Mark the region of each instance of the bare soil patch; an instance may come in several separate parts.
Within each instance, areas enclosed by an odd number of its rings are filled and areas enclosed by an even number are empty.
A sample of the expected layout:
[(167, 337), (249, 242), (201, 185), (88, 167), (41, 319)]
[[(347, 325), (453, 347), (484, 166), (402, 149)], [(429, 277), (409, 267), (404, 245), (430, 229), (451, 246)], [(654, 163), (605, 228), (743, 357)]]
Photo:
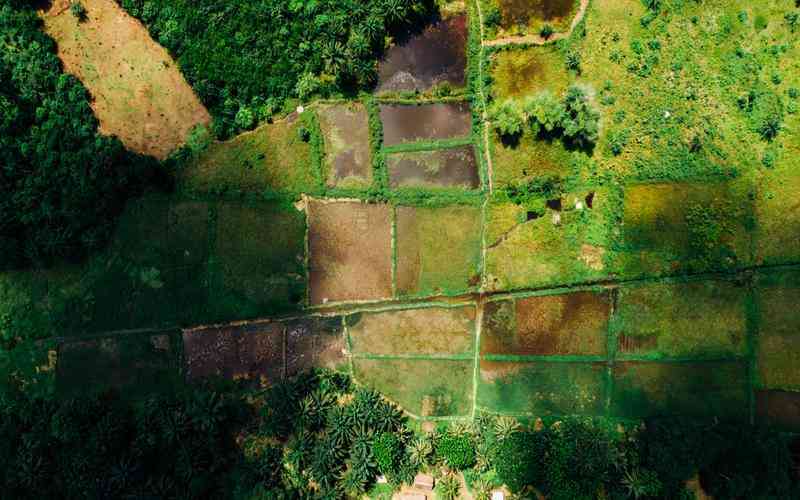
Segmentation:
[(457, 87), (465, 85), (467, 24), (465, 14), (444, 19), (429, 26), (421, 33), (390, 48), (384, 60), (379, 64), (379, 75), (378, 92), (421, 91), (429, 90), (436, 85), (445, 82)]
[(544, 355), (604, 355), (606, 351), (606, 335), (611, 307), (610, 291), (597, 292), (579, 292), (557, 295), (519, 299), (513, 302), (513, 311), (509, 310), (511, 303), (506, 304), (494, 303), (484, 317), (484, 334), (481, 344), (481, 353), (486, 354)]
[(370, 185), (372, 181), (372, 166), (370, 156), (368, 117), (363, 105), (358, 102), (342, 105), (321, 106), (318, 111), (321, 126), (325, 140), (326, 154), (326, 160), (329, 172), (327, 182), (328, 187), (365, 187)]
[(183, 144), (190, 130), (197, 125), (210, 123), (210, 115), (194, 93), (165, 49), (152, 40), (144, 26), (126, 13), (114, 0), (82, 0), (88, 15), (87, 21), (79, 22), (69, 11), (69, 1), (57, 0), (43, 16), (46, 32), (58, 42), (58, 55), (64, 63), (66, 71), (77, 76), (89, 90), (94, 98), (92, 106), (100, 123), (99, 132), (118, 136), (129, 149), (162, 159)]
[(388, 156), (387, 163), (391, 188), (408, 187), (422, 187), (426, 188), (447, 187), (467, 189), (472, 190), (480, 187), (480, 178), (474, 149), (471, 145), (462, 147), (431, 151), (397, 153)]
[(459, 308), (432, 308), (359, 314), (348, 317), (348, 331), (354, 353), (390, 355), (403, 354), (458, 354), (471, 352), (474, 334), (476, 312), (474, 306)]
[(330, 302), (386, 299), (392, 297), (392, 209), (387, 205), (345, 201), (327, 202), (319, 200), (310, 200), (308, 207), (309, 233), (308, 237), (311, 304), (318, 305)]
[(384, 143), (386, 147), (414, 141), (447, 139), (469, 136), (472, 120), (469, 103), (463, 102), (457, 103), (437, 103), (416, 105), (385, 104), (380, 106), (380, 115), (384, 131)]

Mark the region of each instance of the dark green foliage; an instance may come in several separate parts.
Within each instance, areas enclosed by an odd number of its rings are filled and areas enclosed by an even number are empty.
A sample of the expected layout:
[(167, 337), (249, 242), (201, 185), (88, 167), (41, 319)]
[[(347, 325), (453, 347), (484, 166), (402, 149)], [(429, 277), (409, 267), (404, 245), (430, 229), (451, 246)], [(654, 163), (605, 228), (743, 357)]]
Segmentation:
[(376, 79), (376, 60), (383, 52), (386, 35), (403, 33), (416, 26), (432, 12), (432, 2), (425, 0), (402, 1), (394, 0), (291, 0), (268, 0), (257, 2), (245, 0), (218, 1), (214, 0), (117, 0), (129, 13), (143, 21), (154, 38), (173, 54), (188, 80), (215, 118), (215, 131), (219, 137), (227, 137), (240, 130), (249, 128), (249, 115), (240, 115), (241, 109), (248, 109), (252, 115), (265, 119), (275, 107), (267, 98), (282, 102), (293, 97), (307, 98), (313, 95), (326, 95), (370, 86)]
[(506, 138), (513, 138), (518, 137), (522, 134), (525, 118), (520, 108), (514, 100), (507, 100), (505, 102), (494, 104), (490, 110), (490, 119), (495, 130), (502, 136)]
[(565, 55), (565, 65), (567, 70), (576, 72), (577, 74), (581, 74), (581, 59), (580, 55), (577, 51), (573, 50), (569, 50)]
[(75, 17), (81, 22), (85, 21), (87, 18), (87, 12), (83, 4), (79, 1), (73, 1), (70, 6), (70, 10), (71, 14)]
[(515, 432), (499, 443), (492, 458), (492, 463), (500, 481), (509, 487), (512, 492), (519, 493), (526, 487), (533, 484), (537, 477), (537, 469), (540, 465), (542, 457), (540, 454), (542, 441), (541, 436), (529, 431)]
[(548, 23), (546, 23), (541, 27), (540, 32), (540, 36), (545, 40), (550, 38), (555, 32), (553, 26)]
[(564, 130), (565, 142), (579, 149), (590, 149), (597, 140), (598, 132), (599, 113), (592, 108), (588, 100), (586, 93), (579, 87), (575, 86), (571, 86), (567, 91), (564, 101), (566, 111), (566, 115), (562, 126)]
[(373, 444), (373, 451), (379, 470), (385, 474), (393, 474), (397, 469), (401, 460), (403, 451), (402, 444), (396, 435), (384, 432), (376, 438)]
[(156, 170), (156, 161), (128, 153), (118, 139), (99, 135), (88, 92), (77, 79), (62, 72), (54, 42), (40, 30), (41, 22), (31, 6), (6, 0), (0, 3), (0, 93), (0, 204), (0, 270), (33, 264), (46, 264), (60, 257), (78, 257), (104, 244), (111, 234), (115, 217), (124, 205), (126, 198), (137, 190), (146, 170)]
[(458, 434), (450, 432), (446, 432), (437, 437), (435, 444), (435, 450), (436, 456), (440, 459), (450, 468), (454, 470), (464, 470), (475, 464), (475, 444), (469, 435), (465, 434)]

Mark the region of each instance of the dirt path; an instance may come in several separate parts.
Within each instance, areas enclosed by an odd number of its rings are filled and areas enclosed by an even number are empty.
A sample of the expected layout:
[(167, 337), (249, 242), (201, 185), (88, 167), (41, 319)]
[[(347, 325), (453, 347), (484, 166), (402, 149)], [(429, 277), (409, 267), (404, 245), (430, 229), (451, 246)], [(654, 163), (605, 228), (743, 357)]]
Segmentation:
[[(537, 34), (513, 37), (506, 37), (494, 40), (484, 41), (483, 46), (501, 46), (513, 44), (542, 45), (548, 44), (563, 39), (568, 38), (584, 17), (588, 8), (590, 0), (581, 0), (581, 4), (577, 13), (571, 24), (569, 31), (555, 34), (546, 39)], [(483, 24), (481, 21), (481, 29), (483, 32)]]
[(481, 47), (479, 54), (479, 64), (478, 68), (479, 80), (478, 89), (481, 99), (483, 110), (482, 114), (484, 131), (483, 129), (484, 152), (487, 162), (487, 169), (489, 193), (493, 192), (493, 164), (490, 149), (489, 132), (491, 128), (491, 124), (488, 116), (487, 101), (484, 88), (484, 51), (485, 41), (484, 43), (485, 33), (484, 20), (480, 2), (476, 0), (475, 3), (479, 19)]

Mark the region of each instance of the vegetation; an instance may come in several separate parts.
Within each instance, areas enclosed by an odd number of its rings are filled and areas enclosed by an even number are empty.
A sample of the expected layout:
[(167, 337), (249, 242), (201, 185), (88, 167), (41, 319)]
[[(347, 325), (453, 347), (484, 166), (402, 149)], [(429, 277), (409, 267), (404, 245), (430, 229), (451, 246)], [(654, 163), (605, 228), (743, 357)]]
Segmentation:
[(6, 1), (0, 3), (0, 100), (0, 156), (3, 166), (0, 173), (0, 270), (36, 264), (48, 264), (61, 257), (79, 258), (104, 244), (110, 236), (116, 216), (124, 205), (126, 198), (140, 189), (145, 178), (158, 170), (155, 161), (126, 151), (119, 140), (99, 134), (87, 91), (78, 80), (62, 71), (54, 42), (40, 30), (41, 22), (28, 2)]
[(332, 95), (368, 87), (376, 81), (376, 59), (384, 49), (387, 36), (399, 34), (412, 29), (433, 13), (433, 3), (427, 0), (401, 1), (394, 0), (346, 1), (337, 0), (295, 1), (270, 0), (262, 2), (239, 0), (225, 1), (117, 0), (127, 11), (144, 22), (153, 37), (173, 54), (187, 79), (214, 117), (214, 133), (222, 139), (269, 117), (283, 106), (287, 99)]

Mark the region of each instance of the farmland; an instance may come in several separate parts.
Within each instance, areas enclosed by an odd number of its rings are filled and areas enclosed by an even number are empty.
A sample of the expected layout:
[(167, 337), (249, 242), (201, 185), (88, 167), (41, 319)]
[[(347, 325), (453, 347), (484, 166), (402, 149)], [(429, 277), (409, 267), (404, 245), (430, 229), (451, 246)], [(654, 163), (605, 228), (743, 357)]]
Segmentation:
[[(225, 49), (229, 61), (200, 58), (217, 35), (196, 25), (183, 2), (174, 12), (163, 2), (85, 0), (86, 19), (80, 20), (64, 1), (38, 13), (64, 67), (86, 87), (100, 136), (115, 134), (127, 149), (156, 157), (161, 173), (123, 201), (106, 241), (82, 258), (0, 269), (0, 380), (31, 393), (62, 397), (119, 394), (122, 402), (216, 385), (247, 394), (263, 421), (294, 433), (291, 438), (263, 438), (283, 454), (281, 485), (299, 494), (363, 495), (376, 476), (341, 487), (356, 471), (356, 454), (322, 458), (334, 431), (321, 431), (373, 389), (382, 395), (374, 405), (396, 404), (409, 425), (408, 436), (393, 419), (380, 436), (396, 432), (410, 451), (412, 435), (434, 436), (432, 458), (443, 439), (463, 437), (462, 423), (477, 450), (474, 467), (420, 459), (415, 470), (465, 470), (462, 497), (481, 481), (531, 493), (534, 482), (515, 488), (478, 444), (499, 447), (478, 428), (484, 422), (522, 422), (526, 433), (569, 432), (574, 422), (598, 422), (614, 436), (646, 440), (644, 421), (708, 422), (769, 427), (784, 436), (800, 433), (800, 256), (800, 44), (800, 7), (792, 0), (770, 2), (662, 0), (475, 0), (413, 4), (405, 14), (361, 6), (353, 19), (380, 17), (381, 36), (357, 23), (345, 30), (341, 11), (314, 17), (332, 5), (300, 7), (293, 15), (317, 19), (313, 29), (335, 38), (333, 47), (365, 65), (346, 66), (328, 47), (301, 64), (277, 58), (293, 82), (279, 82), (272, 69)], [(660, 492), (640, 498), (675, 498), (693, 476), (726, 477), (718, 462), (689, 465), (685, 474), (642, 465), (633, 472), (660, 476)], [(607, 473), (600, 487), (536, 476), (535, 489), (556, 498), (592, 498), (634, 480)], [(264, 55), (267, 41), (254, 42), (240, 25), (234, 43)], [(306, 396), (283, 416), (276, 416), (284, 389)], [(347, 446), (378, 446), (379, 435), (353, 433)], [(311, 428), (316, 451), (299, 459), (299, 439)], [(408, 482), (398, 462), (386, 475), (393, 488)], [(206, 5), (214, 25), (233, 21)], [(219, 80), (212, 83), (197, 72), (205, 63)], [(245, 85), (247, 65), (264, 80)], [(713, 483), (702, 487), (727, 499), (725, 487)], [(313, 42), (304, 37), (295, 50), (309, 55)], [(337, 476), (318, 480), (324, 469), (337, 470)], [(292, 18), (275, 5), (274, 15)]]

